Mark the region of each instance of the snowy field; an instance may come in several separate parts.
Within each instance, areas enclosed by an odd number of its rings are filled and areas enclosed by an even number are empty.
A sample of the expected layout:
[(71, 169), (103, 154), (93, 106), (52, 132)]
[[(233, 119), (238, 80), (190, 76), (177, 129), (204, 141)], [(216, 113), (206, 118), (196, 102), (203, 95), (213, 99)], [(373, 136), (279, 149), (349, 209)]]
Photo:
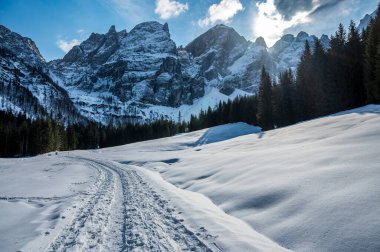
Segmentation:
[(380, 251), (380, 106), (369, 105), (365, 107), (271, 131), (262, 132), (257, 128), (241, 123), (221, 126), (167, 138), (99, 150), (67, 152), (22, 159), (0, 159), (0, 251), (233, 251)]

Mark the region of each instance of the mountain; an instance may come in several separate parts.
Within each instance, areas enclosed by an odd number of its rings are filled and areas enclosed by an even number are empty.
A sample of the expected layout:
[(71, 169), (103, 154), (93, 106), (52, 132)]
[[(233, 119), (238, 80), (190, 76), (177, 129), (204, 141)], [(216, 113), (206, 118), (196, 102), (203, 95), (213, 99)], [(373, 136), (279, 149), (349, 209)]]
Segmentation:
[(93, 34), (86, 40), (79, 45), (72, 48), (62, 59), (49, 62), (49, 66), (63, 88), (67, 90), (71, 99), (84, 116), (105, 124), (110, 122), (118, 124), (127, 121), (153, 120), (164, 116), (176, 120), (181, 112), (183, 119), (188, 119), (191, 113), (197, 113), (201, 110), (214, 105), (221, 99), (227, 99), (238, 94), (247, 94), (256, 92), (259, 82), (261, 67), (264, 65), (274, 78), (279, 72), (289, 68), (295, 69), (306, 39), (312, 43), (317, 38), (302, 32), (296, 37), (286, 35), (272, 48), (268, 48), (263, 38), (258, 38), (254, 43), (239, 35), (233, 28), (223, 25), (217, 25), (195, 39), (186, 46), (177, 48), (176, 44), (170, 37), (168, 25), (155, 22), (145, 22), (136, 26), (129, 32), (124, 30), (117, 32), (113, 25), (106, 34)]
[(70, 99), (65, 89), (57, 85), (50, 74), (49, 68), (34, 42), (29, 38), (25, 38), (1, 25), (0, 26), (0, 94), (0, 109), (17, 113), (26, 114), (29, 118), (46, 117), (51, 117), (63, 123), (74, 122), (83, 122), (87, 120), (80, 115)]
[[(171, 38), (168, 25), (155, 22), (145, 22), (135, 26), (131, 31), (117, 31), (114, 25), (104, 34), (92, 33), (89, 38), (73, 48), (62, 58), (47, 63), (39, 52), (34, 42), (15, 33), (2, 26), (0, 32), (1, 46), (1, 85), (3, 96), (0, 109), (26, 113), (33, 117), (51, 114), (54, 118), (67, 122), (80, 121), (84, 118), (104, 124), (121, 124), (127, 122), (138, 122), (154, 120), (161, 118), (189, 120), (191, 114), (196, 114), (210, 106), (215, 106), (219, 101), (233, 98), (237, 96), (255, 93), (258, 88), (261, 69), (263, 65), (273, 78), (277, 78), (279, 73), (289, 68), (295, 71), (306, 41), (312, 45), (318, 37), (301, 32), (295, 36), (291, 34), (284, 35), (270, 49), (263, 38), (259, 37), (253, 42), (247, 40), (232, 28), (224, 25), (217, 25), (196, 38), (185, 47), (178, 47)], [(323, 34), (319, 39), (326, 50), (329, 46), (329, 37)], [(371, 15), (366, 15), (360, 23), (359, 28), (367, 26)], [(14, 86), (24, 91), (7, 91)], [(18, 82), (21, 85), (10, 85)]]
[(136, 26), (128, 33), (124, 30), (117, 33), (113, 25), (106, 34), (93, 34), (85, 41), (70, 50), (63, 59), (50, 62), (49, 65), (54, 73), (60, 79), (59, 84), (66, 89), (77, 108), (87, 117), (106, 123), (115, 119), (121, 121), (138, 120), (142, 118), (153, 119), (161, 117), (161, 114), (147, 114), (144, 110), (148, 104), (175, 107), (182, 104), (192, 104), (193, 100), (204, 95), (204, 83), (203, 78), (193, 66), (190, 58), (186, 60), (187, 54), (178, 53), (175, 42), (171, 39), (167, 23), (163, 25), (157, 22), (145, 22)]
[(374, 18), (376, 15), (376, 11), (375, 11), (371, 14), (367, 14), (361, 19), (359, 24), (358, 27), (359, 31), (361, 31), (366, 28), (367, 28), (368, 25), (372, 18)]
[[(104, 124), (120, 124), (126, 122), (140, 122), (146, 120), (153, 120), (163, 117), (177, 120), (179, 117), (186, 120), (194, 113), (240, 94), (250, 94), (257, 91), (260, 73), (263, 64), (274, 78), (279, 72), (289, 68), (295, 69), (306, 40), (312, 42), (317, 38), (302, 32), (296, 37), (289, 35), (283, 36), (272, 48), (268, 48), (263, 38), (257, 38), (255, 42), (248, 41), (232, 28), (224, 25), (217, 25), (195, 39), (185, 47), (177, 47), (170, 35), (168, 24), (161, 24), (157, 22), (146, 22), (136, 25), (129, 33), (125, 30), (117, 31), (114, 25), (104, 34), (92, 33), (89, 38), (71, 49), (63, 58), (46, 63), (33, 41), (2, 27), (2, 74), (3, 88), (16, 86), (8, 84), (20, 79), (21, 87), (32, 93), (23, 96), (28, 101), (20, 103), (21, 98), (15, 99), (16, 94), (10, 94), (3, 97), (2, 109), (26, 113), (33, 117), (51, 114), (54, 118), (67, 122), (76, 122), (82, 117)], [(10, 93), (4, 89), (3, 93)]]

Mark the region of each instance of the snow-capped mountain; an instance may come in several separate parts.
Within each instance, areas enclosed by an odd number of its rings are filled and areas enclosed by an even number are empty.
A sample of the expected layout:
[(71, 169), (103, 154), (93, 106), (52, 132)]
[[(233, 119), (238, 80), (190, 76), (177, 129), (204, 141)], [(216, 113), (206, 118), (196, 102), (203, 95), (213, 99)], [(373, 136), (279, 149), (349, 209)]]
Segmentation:
[(86, 121), (79, 113), (68, 96), (66, 91), (55, 83), (52, 79), (47, 65), (34, 42), (31, 39), (20, 36), (0, 24), (0, 109), (17, 113), (21, 113), (26, 115), (30, 118), (42, 117), (49, 116), (64, 123), (73, 122)]
[(361, 19), (359, 24), (358, 27), (359, 31), (361, 31), (366, 28), (369, 24), (372, 18), (374, 18), (376, 15), (376, 11), (375, 11), (371, 14), (367, 14)]
[[(274, 78), (280, 72), (288, 68), (295, 68), (306, 40), (312, 42), (317, 38), (302, 32), (295, 38), (291, 35), (286, 35), (272, 48), (268, 48), (263, 38), (259, 38), (253, 43), (238, 34), (233, 28), (222, 25), (217, 25), (195, 39), (184, 48), (178, 48), (170, 36), (168, 25), (155, 22), (146, 22), (138, 25), (129, 32), (123, 30), (118, 33), (113, 25), (106, 34), (93, 34), (85, 41), (71, 49), (63, 59), (50, 62), (49, 65), (54, 73), (59, 79), (60, 85), (67, 90), (74, 103), (84, 116), (91, 118), (102, 123), (132, 121), (144, 119), (150, 120), (165, 116), (176, 120), (180, 111), (186, 120), (192, 114), (184, 111), (196, 107), (191, 113), (198, 113), (200, 109), (204, 109), (215, 104), (221, 99), (226, 99), (239, 93), (252, 93), (257, 90), (261, 68), (264, 64)], [(214, 102), (201, 102), (204, 106), (193, 106), (194, 102), (198, 104), (200, 99), (211, 100), (212, 97)]]
[(113, 119), (130, 120), (145, 118), (151, 119), (158, 118), (162, 115), (158, 113), (147, 115), (144, 109), (147, 104), (174, 107), (183, 104), (191, 104), (194, 99), (204, 95), (204, 85), (203, 77), (199, 75), (191, 62), (186, 63), (187, 54), (177, 52), (175, 41), (171, 40), (168, 25), (155, 22), (145, 22), (136, 26), (128, 33), (124, 30), (117, 33), (113, 25), (106, 34), (92, 34), (87, 40), (71, 49), (62, 60), (56, 60), (49, 63), (52, 70), (60, 79), (59, 83), (69, 92), (71, 98), (83, 115), (102, 122), (108, 122)]
[[(254, 42), (247, 40), (232, 28), (224, 25), (217, 25), (196, 38), (185, 47), (177, 47), (176, 43), (171, 39), (168, 24), (161, 24), (157, 22), (145, 22), (135, 26), (129, 33), (125, 30), (117, 31), (114, 25), (104, 34), (92, 33), (90, 37), (79, 45), (72, 48), (63, 58), (46, 63), (34, 42), (15, 33), (2, 26), (0, 30), (1, 66), (1, 80), (3, 92), (0, 108), (33, 115), (50, 114), (55, 118), (66, 122), (79, 121), (81, 116), (104, 124), (111, 123), (116, 124), (132, 121), (154, 120), (162, 117), (175, 120), (179, 118), (188, 120), (191, 114), (198, 114), (200, 110), (215, 105), (221, 100), (226, 100), (242, 94), (253, 94), (258, 88), (261, 69), (263, 65), (274, 79), (279, 73), (289, 68), (295, 70), (307, 40), (312, 46), (317, 37), (301, 31), (297, 36), (286, 34), (269, 49), (264, 39), (260, 37)], [(7, 91), (16, 81), (28, 94), (22, 103), (19, 91)], [(329, 48), (329, 37), (324, 35), (319, 39), (325, 48)], [(368, 14), (360, 23), (359, 28), (365, 27), (371, 18)]]

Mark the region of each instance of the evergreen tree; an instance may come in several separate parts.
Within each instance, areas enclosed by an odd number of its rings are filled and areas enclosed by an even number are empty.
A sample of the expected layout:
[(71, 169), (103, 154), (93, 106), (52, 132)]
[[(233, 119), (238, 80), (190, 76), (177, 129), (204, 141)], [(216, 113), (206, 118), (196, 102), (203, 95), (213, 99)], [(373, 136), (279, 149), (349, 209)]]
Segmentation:
[(295, 98), (297, 119), (300, 120), (304, 120), (309, 119), (311, 114), (310, 109), (310, 96), (311, 96), (309, 92), (308, 85), (311, 81), (311, 75), (312, 71), (311, 66), (311, 58), (312, 56), (310, 46), (308, 41), (306, 39), (304, 50), (299, 63), (297, 67), (296, 82), (296, 100)]
[(266, 72), (265, 68), (263, 65), (261, 72), (260, 83), (258, 95), (258, 113), (257, 115), (258, 123), (264, 130), (273, 129), (273, 122), (272, 99), (272, 85), (270, 77), (268, 72)]
[(327, 114), (329, 112), (327, 103), (326, 94), (325, 92), (327, 88), (326, 75), (326, 60), (327, 62), (326, 54), (322, 45), (319, 39), (316, 39), (314, 43), (314, 48), (312, 56), (312, 63), (311, 67), (312, 71), (310, 74), (311, 79), (308, 85), (309, 101), (309, 111), (312, 117), (316, 117)]
[(352, 20), (349, 27), (349, 30), (346, 47), (347, 62), (346, 69), (345, 73), (347, 77), (345, 88), (346, 88), (346, 94), (344, 106), (348, 108), (352, 108), (364, 105), (366, 99), (365, 88), (363, 84), (363, 50), (362, 41), (358, 30), (355, 23)]
[(380, 28), (380, 4), (379, 4), (376, 17), (372, 19), (367, 29), (365, 36), (366, 36), (364, 44), (364, 78), (364, 83), (366, 90), (368, 103), (380, 103), (380, 79), (378, 67), (379, 61), (378, 56), (379, 58)]
[(279, 85), (276, 86), (275, 90), (276, 94), (273, 102), (274, 106), (275, 121), (278, 126), (283, 126), (288, 125), (294, 123), (295, 118), (294, 107), (294, 78), (291, 69), (290, 69), (280, 74), (279, 79)]
[(328, 108), (327, 113), (333, 113), (342, 110), (346, 95), (345, 92), (346, 92), (345, 87), (347, 78), (346, 75), (346, 66), (347, 60), (345, 48), (346, 40), (346, 33), (342, 24), (340, 24), (336, 33), (330, 39), (330, 47), (328, 51), (328, 55), (327, 80), (328, 85), (326, 86), (325, 93), (328, 95), (325, 97), (326, 107)]

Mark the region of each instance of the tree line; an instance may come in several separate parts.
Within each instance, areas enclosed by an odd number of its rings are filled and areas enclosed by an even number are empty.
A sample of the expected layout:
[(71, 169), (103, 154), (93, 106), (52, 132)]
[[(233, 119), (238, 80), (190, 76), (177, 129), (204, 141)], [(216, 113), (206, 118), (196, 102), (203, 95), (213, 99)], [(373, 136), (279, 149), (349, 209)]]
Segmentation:
[(59, 151), (81, 149), (92, 149), (108, 147), (159, 138), (172, 136), (178, 133), (184, 132), (186, 125), (163, 119), (149, 123), (137, 124), (126, 124), (120, 127), (108, 126), (103, 126), (92, 122), (85, 125), (81, 124), (73, 124), (65, 127), (51, 119), (40, 119), (32, 120), (23, 115), (16, 116), (9, 112), (4, 112), (0, 111), (0, 157), (12, 157), (36, 155), (53, 151)]

